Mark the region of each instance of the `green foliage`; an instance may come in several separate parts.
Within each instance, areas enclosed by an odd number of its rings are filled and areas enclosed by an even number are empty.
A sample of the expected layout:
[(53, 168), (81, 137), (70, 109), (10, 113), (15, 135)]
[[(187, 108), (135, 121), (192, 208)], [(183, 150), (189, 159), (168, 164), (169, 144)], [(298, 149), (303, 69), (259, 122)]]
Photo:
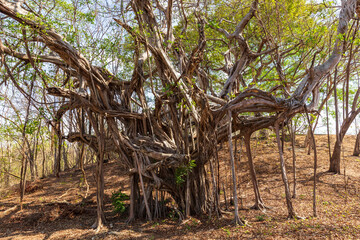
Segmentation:
[(172, 91), (173, 86), (168, 84), (167, 85), (166, 84), (163, 90), (163, 91), (167, 96), (168, 97), (169, 97), (174, 94), (173, 89)]
[(37, 119), (32, 119), (28, 121), (26, 126), (25, 133), (27, 134), (31, 134), (35, 133), (36, 129), (37, 130), (40, 123), (41, 122)]
[(264, 221), (265, 219), (265, 215), (258, 215), (257, 217), (256, 215), (256, 219), (259, 221)]
[(175, 210), (174, 209), (170, 209), (172, 210), (168, 213), (168, 217), (173, 220), (175, 220), (179, 218), (179, 217)]
[(226, 228), (222, 228), (222, 229), (227, 235), (229, 238), (231, 235), (231, 231), (230, 230)]
[(177, 185), (180, 185), (185, 182), (185, 178), (192, 170), (196, 165), (195, 160), (190, 160), (188, 164), (185, 164), (179, 167), (175, 170), (175, 181)]
[(122, 191), (120, 190), (116, 192), (114, 192), (112, 193), (111, 200), (114, 210), (114, 212), (118, 213), (122, 213), (125, 212), (126, 208), (124, 202), (125, 200), (129, 200), (130, 199), (128, 195), (124, 193), (120, 192)]

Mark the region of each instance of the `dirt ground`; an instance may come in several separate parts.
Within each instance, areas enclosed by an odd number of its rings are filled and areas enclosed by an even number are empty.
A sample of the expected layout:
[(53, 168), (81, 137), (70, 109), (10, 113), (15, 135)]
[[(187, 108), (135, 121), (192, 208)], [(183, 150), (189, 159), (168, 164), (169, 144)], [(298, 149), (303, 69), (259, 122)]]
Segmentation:
[[(254, 202), (254, 197), (244, 150), (237, 146), (237, 166), (239, 199), (240, 207), (239, 214), (246, 222), (246, 226), (234, 226), (231, 206), (221, 219), (214, 216), (205, 216), (193, 217), (181, 223), (174, 217), (147, 222), (137, 221), (129, 226), (124, 223), (128, 214), (118, 215), (113, 212), (110, 198), (112, 193), (120, 189), (129, 195), (129, 184), (126, 173), (116, 161), (105, 164), (105, 206), (107, 222), (106, 227), (97, 234), (89, 227), (93, 224), (96, 214), (96, 204), (94, 166), (88, 167), (86, 171), (90, 186), (89, 196), (85, 199), (85, 188), (82, 183), (82, 175), (80, 171), (70, 170), (62, 173), (60, 178), (50, 177), (38, 181), (28, 187), (23, 211), (17, 207), (19, 199), (15, 188), (1, 191), (0, 208), (0, 239), (7, 239), (360, 239), (360, 158), (352, 156), (356, 136), (345, 136), (342, 158), (342, 174), (338, 175), (328, 174), (329, 155), (326, 135), (316, 135), (316, 141), (318, 156), (317, 194), (316, 198), (318, 217), (313, 218), (313, 152), (309, 155), (303, 145), (304, 136), (297, 136), (296, 152), (297, 158), (297, 197), (292, 201), (297, 214), (301, 218), (288, 220), (284, 190), (279, 163), (279, 156), (275, 139), (271, 138), (259, 141), (253, 140), (252, 149), (262, 197), (266, 205), (272, 208), (265, 212), (250, 209)], [(229, 153), (225, 143), (220, 152), (221, 177), (225, 184), (230, 183)], [(292, 191), (293, 188), (293, 178), (292, 155), (290, 143), (285, 143), (285, 155), (287, 171)], [(225, 209), (224, 191), (221, 191), (222, 205)], [(330, 147), (334, 145), (335, 139), (332, 135)], [(229, 198), (229, 188), (224, 188)]]

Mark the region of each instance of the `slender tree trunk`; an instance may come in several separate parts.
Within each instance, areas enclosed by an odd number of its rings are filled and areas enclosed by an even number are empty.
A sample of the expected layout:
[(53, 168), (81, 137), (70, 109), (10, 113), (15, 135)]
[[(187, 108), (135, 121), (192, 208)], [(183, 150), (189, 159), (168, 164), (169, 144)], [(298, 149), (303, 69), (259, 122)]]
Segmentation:
[(356, 140), (353, 153), (353, 156), (359, 156), (360, 152), (360, 131), (359, 131), (356, 137)]
[(64, 146), (63, 146), (62, 150), (63, 150), (62, 154), (63, 156), (64, 166), (64, 170), (66, 170), (70, 168), (69, 166), (68, 157), (68, 148)]
[[(2, 169), (6, 169), (5, 164), (6, 166), (6, 160), (5, 160), (6, 158), (4, 154), (4, 146), (2, 141), (1, 143), (1, 147), (0, 145), (1, 150), (0, 165), (0, 170)], [(5, 174), (2, 174), (0, 176), (2, 175), (2, 178), (0, 178), (0, 188), (1, 188), (3, 183), (5, 183)]]
[[(327, 135), (328, 147), (329, 159), (331, 159), (331, 142), (330, 138), (329, 123), (328, 105), (328, 101), (326, 101), (326, 117), (327, 131)], [(330, 92), (328, 93), (329, 95), (331, 90), (328, 89), (329, 83), (329, 77), (327, 77), (327, 92)]]
[(337, 92), (337, 68), (335, 69), (334, 84), (334, 94), (335, 106), (336, 126), (336, 140), (334, 148), (332, 157), (330, 159), (330, 165), (329, 172), (333, 172), (339, 174), (340, 172), (340, 157), (342, 140), (340, 140), (339, 131), (339, 120)]
[(213, 160), (214, 159), (210, 160), (210, 168), (212, 180), (213, 188), (213, 196), (215, 201), (214, 204), (214, 210), (219, 218), (221, 215), (220, 206), (219, 204), (220, 200), (217, 183), (215, 177), (215, 170), (213, 164)]
[[(215, 163), (217, 167), (217, 171), (216, 169), (217, 175), (216, 183), (217, 189), (217, 195), (219, 200), (218, 203), (218, 208), (219, 206), (218, 210), (220, 213), (220, 197), (219, 195), (221, 191), (220, 180), (220, 166), (218, 153), (217, 144), (215, 147)], [(224, 197), (225, 199), (225, 194)], [(227, 205), (226, 201), (225, 202)]]
[[(62, 152), (61, 154), (62, 144), (62, 138), (61, 133), (57, 132), (57, 145), (55, 151), (54, 168), (54, 172), (57, 178), (61, 177), (60, 176), (61, 166), (61, 158)], [(56, 129), (58, 128), (57, 126)]]
[(29, 149), (29, 165), (30, 169), (31, 181), (32, 183), (35, 179), (35, 170), (34, 155), (34, 149)]
[(103, 165), (105, 149), (105, 141), (106, 133), (104, 127), (104, 119), (101, 117), (95, 118), (89, 110), (88, 115), (91, 122), (93, 126), (99, 126), (93, 128), (96, 134), (98, 145), (97, 143), (98, 149), (97, 158), (96, 179), (97, 193), (96, 191), (97, 201), (97, 217), (95, 223), (91, 227), (96, 228), (96, 232), (100, 231), (103, 226), (105, 222), (104, 207), (103, 196), (104, 198), (104, 176)]
[(141, 187), (142, 189), (143, 197), (145, 205), (147, 217), (149, 221), (152, 221), (152, 216), (149, 205), (148, 200), (148, 198), (145, 189), (144, 182), (142, 176), (142, 169), (140, 167), (139, 159), (136, 153), (133, 153), (134, 156), (133, 156), (136, 162), (137, 167), (139, 175)]
[(8, 160), (7, 173), (5, 177), (5, 187), (9, 187), (10, 185), (10, 174), (9, 174), (11, 171), (12, 158), (11, 153), (11, 143), (7, 142), (7, 154)]
[[(309, 147), (310, 149), (311, 145), (311, 138), (309, 130), (306, 132), (306, 136), (304, 142), (304, 148), (305, 148)], [(312, 117), (311, 120), (312, 122)], [(310, 144), (310, 148), (309, 146)]]
[(293, 122), (291, 119), (289, 129), (291, 136), (292, 153), (293, 161), (293, 193), (292, 198), (296, 198), (296, 160), (295, 143), (295, 130), (293, 126)]
[[(22, 211), (23, 204), (23, 200), (25, 192), (26, 182), (27, 163), (27, 159), (28, 159), (26, 148), (25, 139), (23, 141), (22, 152), (22, 163), (20, 177), (20, 208)], [(24, 132), (23, 134), (25, 134)], [(25, 136), (23, 137), (25, 138)]]
[(87, 189), (86, 191), (85, 198), (88, 196), (89, 190), (89, 185), (87, 180), (86, 173), (84, 169), (84, 167), (85, 145), (84, 143), (81, 143), (81, 147), (79, 155), (78, 161), (80, 165), (79, 167), (81, 171), (83, 176), (83, 180), (85, 184)]
[[(23, 200), (25, 192), (26, 182), (27, 163), (30, 156), (30, 144), (27, 138), (26, 134), (26, 130), (30, 115), (30, 112), (31, 98), (28, 98), (28, 102), (26, 110), (25, 118), (23, 123), (22, 134), (22, 146), (21, 150), (22, 156), (21, 170), (20, 177), (20, 208), (22, 211), (23, 204)], [(35, 76), (34, 74), (34, 78), (31, 83), (30, 90), (30, 96), (31, 96), (34, 84)]]
[(57, 141), (58, 141), (56, 136), (54, 132), (52, 134), (52, 142), (51, 146), (52, 146), (51, 150), (51, 154), (53, 157), (53, 171), (52, 171), (55, 176), (56, 171), (55, 168), (56, 170), (57, 154)]
[(233, 190), (234, 208), (234, 220), (236, 225), (239, 224), (243, 225), (244, 224), (240, 219), (238, 211), (238, 198), (237, 194), (236, 173), (235, 169), (234, 156), (232, 140), (232, 119), (231, 112), (229, 109), (228, 113), (229, 119), (229, 125), (228, 140), (230, 156), (230, 160), (232, 173), (233, 186)]
[(313, 194), (313, 216), (316, 217), (317, 217), (316, 197), (316, 181), (317, 163), (317, 151), (315, 139), (313, 131), (311, 127), (309, 115), (307, 109), (305, 105), (305, 110), (307, 118), (309, 125), (309, 130), (311, 134), (313, 144), (314, 148), (314, 173)]
[(35, 179), (37, 179), (39, 177), (38, 170), (37, 155), (38, 157), (38, 136), (36, 142), (36, 143), (34, 151), (34, 165)]
[[(242, 146), (243, 140), (242, 136), (239, 140), (240, 140), (239, 155), (238, 162), (238, 166), (239, 170), (241, 167), (240, 162), (241, 164), (242, 154), (242, 150), (243, 144)], [(240, 196), (240, 205), (242, 209), (244, 208), (243, 201), (243, 196)], [(239, 191), (240, 193), (241, 191), (240, 185), (241, 179), (241, 178), (238, 174)]]
[(38, 127), (38, 129), (33, 140), (33, 144), (32, 149), (29, 149), (30, 156), (29, 161), (31, 177), (31, 181), (34, 181), (37, 177), (37, 173), (36, 168), (37, 170), (36, 161), (37, 152), (38, 138), (41, 126), (41, 122)]
[(266, 208), (265, 204), (264, 204), (262, 199), (260, 193), (257, 180), (256, 173), (252, 157), (251, 150), (250, 142), (251, 136), (250, 134), (246, 134), (244, 139), (246, 148), (246, 151), (248, 159), (249, 168), (250, 170), (250, 174), (253, 186), (255, 197), (255, 205), (251, 208), (257, 209), (261, 209)]
[(82, 156), (81, 152), (82, 146), (84, 143), (75, 143), (75, 148), (76, 164), (75, 166), (76, 168), (81, 170), (81, 162), (80, 164), (81, 158), (81, 154)]
[[(186, 177), (186, 190), (185, 195), (186, 193), (185, 200), (185, 218), (188, 218), (190, 215), (191, 196), (190, 195), (190, 172), (187, 172)], [(186, 125), (185, 130), (185, 145), (187, 157), (190, 162), (191, 158), (190, 151), (190, 147), (189, 138), (186, 136), (189, 136), (188, 128), (190, 129), (191, 129), (191, 125), (190, 118), (188, 122), (188, 127)], [(193, 139), (193, 137), (191, 134), (191, 138)]]
[(296, 215), (293, 208), (288, 180), (286, 172), (285, 160), (284, 160), (280, 137), (279, 126), (277, 122), (275, 125), (277, 143), (280, 157), (280, 162), (282, 177), (284, 183), (286, 199), (287, 206), (288, 212), (288, 216), (289, 218), (293, 218), (297, 216)]
[(97, 193), (96, 191), (97, 201), (97, 217), (95, 222), (92, 227), (95, 228), (97, 233), (102, 227), (105, 222), (104, 207), (103, 196), (104, 198), (104, 184), (103, 163), (103, 154), (99, 153), (98, 155), (97, 153), (97, 162), (96, 179)]
[(45, 143), (43, 138), (42, 137), (41, 135), (42, 145), (42, 158), (43, 156), (42, 163), (42, 178), (45, 178), (45, 171), (46, 167), (45, 166), (46, 158), (45, 147)]

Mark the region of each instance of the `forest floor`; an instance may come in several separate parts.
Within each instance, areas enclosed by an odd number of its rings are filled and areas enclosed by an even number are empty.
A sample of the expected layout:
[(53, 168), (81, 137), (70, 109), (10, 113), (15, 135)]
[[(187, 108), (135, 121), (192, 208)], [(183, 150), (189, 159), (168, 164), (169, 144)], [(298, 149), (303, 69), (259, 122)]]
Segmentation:
[[(345, 136), (342, 164), (342, 175), (327, 174), (329, 157), (326, 135), (315, 135), (318, 154), (318, 164), (317, 205), (318, 217), (313, 218), (313, 153), (307, 156), (307, 149), (303, 148), (304, 136), (297, 136), (296, 142), (297, 168), (297, 196), (293, 201), (297, 214), (303, 218), (288, 220), (284, 190), (279, 163), (279, 157), (275, 138), (252, 142), (252, 149), (262, 197), (266, 205), (272, 208), (265, 212), (250, 209), (254, 200), (253, 192), (244, 151), (238, 151), (237, 171), (241, 204), (239, 214), (248, 223), (244, 226), (234, 226), (231, 209), (221, 218), (206, 216), (193, 217), (181, 223), (175, 217), (151, 221), (137, 221), (129, 225), (125, 224), (127, 213), (120, 216), (113, 212), (110, 198), (112, 193), (120, 189), (129, 195), (129, 182), (125, 170), (114, 160), (105, 165), (105, 206), (107, 222), (106, 227), (96, 234), (90, 227), (93, 223), (96, 215), (96, 202), (94, 166), (86, 168), (87, 177), (90, 184), (89, 196), (84, 200), (85, 192), (80, 171), (70, 170), (61, 173), (60, 178), (50, 177), (38, 181), (28, 187), (23, 210), (18, 209), (18, 194), (15, 188), (0, 192), (0, 239), (360, 239), (360, 158), (352, 156), (356, 136)], [(229, 152), (225, 143), (220, 153), (221, 175), (225, 183), (230, 183)], [(288, 175), (292, 191), (293, 183), (292, 153), (290, 142), (285, 142), (285, 156)], [(224, 192), (221, 191), (221, 205), (225, 207)], [(334, 145), (335, 139), (332, 135), (330, 146)], [(229, 188), (227, 194), (229, 199)]]

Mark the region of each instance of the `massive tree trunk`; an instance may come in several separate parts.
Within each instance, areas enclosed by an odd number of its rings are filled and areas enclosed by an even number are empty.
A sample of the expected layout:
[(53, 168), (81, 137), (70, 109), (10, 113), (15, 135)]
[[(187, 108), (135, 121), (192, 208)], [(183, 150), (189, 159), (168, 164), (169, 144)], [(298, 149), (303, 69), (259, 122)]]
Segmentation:
[[(217, 144), (229, 140), (229, 121), (226, 114), (231, 110), (233, 118), (231, 129), (245, 137), (249, 166), (255, 194), (255, 208), (263, 207), (250, 148), (250, 136), (255, 131), (273, 126), (277, 126), (277, 138), (289, 216), (294, 216), (279, 135), (279, 124), (282, 126), (298, 113), (304, 112), (304, 105), (312, 93), (312, 101), (307, 107), (312, 110), (318, 105), (319, 88), (325, 76), (331, 72), (343, 56), (345, 44), (341, 38), (337, 38), (331, 56), (322, 64), (311, 68), (290, 97), (281, 98), (277, 95), (254, 88), (248, 88), (229, 98), (237, 80), (242, 78), (241, 74), (256, 58), (274, 52), (278, 47), (253, 52), (241, 33), (257, 11), (258, 0), (253, 2), (249, 11), (238, 24), (233, 33), (210, 24), (210, 27), (223, 34), (225, 39), (239, 47), (242, 54), (228, 70), (228, 77), (220, 94), (223, 98), (210, 95), (200, 89), (192, 80), (204, 70), (201, 65), (206, 47), (205, 26), (206, 20), (195, 11), (194, 18), (198, 28), (198, 41), (189, 55), (180, 44), (174, 44), (172, 10), (172, 0), (166, 8), (159, 7), (159, 12), (164, 12), (165, 23), (160, 23), (153, 10), (154, 4), (149, 0), (135, 0), (130, 2), (136, 24), (131, 26), (120, 20), (114, 20), (129, 33), (134, 40), (134, 70), (130, 81), (120, 79), (106, 69), (95, 66), (38, 17), (28, 18), (26, 10), (5, 0), (0, 0), (0, 12), (31, 29), (46, 47), (58, 56), (52, 57), (17, 53), (0, 41), (0, 53), (15, 57), (22, 61), (38, 62), (54, 64), (68, 74), (77, 86), (72, 88), (47, 87), (48, 94), (67, 100), (58, 109), (52, 122), (59, 139), (58, 144), (55, 173), (58, 177), (60, 167), (61, 145), (63, 137), (58, 123), (67, 111), (81, 109), (87, 112), (86, 121), (93, 130), (86, 133), (80, 127), (67, 135), (67, 140), (71, 142), (82, 142), (97, 152), (97, 217), (94, 225), (98, 231), (104, 222), (103, 205), (104, 186), (103, 163), (104, 153), (115, 152), (128, 168), (131, 181), (130, 220), (139, 217), (147, 217), (150, 221), (159, 207), (155, 197), (157, 192), (169, 194), (174, 200), (176, 211), (181, 218), (184, 211), (190, 214), (209, 214), (213, 211), (220, 212), (219, 203), (216, 203), (214, 180), (209, 180), (206, 168), (214, 157)], [(349, 0), (344, 3), (340, 13), (337, 35), (346, 35), (349, 21), (353, 17), (356, 5), (356, 0)], [(149, 85), (154, 97), (153, 110), (149, 108), (144, 88), (145, 82)], [(155, 91), (153, 83), (155, 77), (164, 92)], [(266, 111), (267, 115), (251, 117), (253, 113)], [(11, 76), (11, 70), (5, 63), (6, 73)], [(164, 33), (160, 28), (163, 24), (168, 31)], [(247, 116), (240, 115), (243, 113), (251, 113)]]

